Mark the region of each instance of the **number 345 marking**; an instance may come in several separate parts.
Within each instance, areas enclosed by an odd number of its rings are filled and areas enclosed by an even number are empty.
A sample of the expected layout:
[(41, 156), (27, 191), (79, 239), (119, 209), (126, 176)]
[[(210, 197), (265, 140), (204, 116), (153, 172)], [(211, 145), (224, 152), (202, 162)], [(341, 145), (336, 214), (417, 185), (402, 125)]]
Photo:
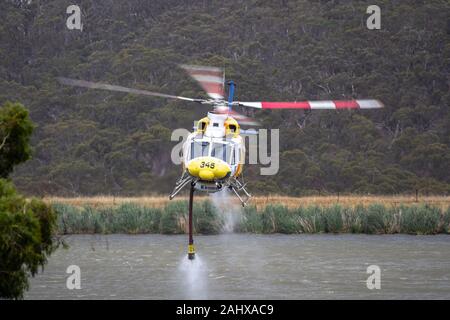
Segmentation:
[(213, 162), (208, 162), (202, 161), (200, 165), (200, 168), (204, 168), (207, 167), (211, 169), (214, 169), (215, 165), (215, 163)]

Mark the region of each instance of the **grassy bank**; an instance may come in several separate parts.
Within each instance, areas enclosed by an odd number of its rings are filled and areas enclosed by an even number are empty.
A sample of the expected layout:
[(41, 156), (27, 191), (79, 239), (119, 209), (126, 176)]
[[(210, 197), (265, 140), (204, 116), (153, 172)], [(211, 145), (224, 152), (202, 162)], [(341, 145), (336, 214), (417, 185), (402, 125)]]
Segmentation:
[[(427, 234), (450, 233), (450, 207), (431, 204), (398, 204), (394, 203), (386, 204), (373, 203), (367, 204), (336, 204), (324, 205), (310, 204), (299, 206), (276, 204), (268, 204), (264, 206), (253, 205), (225, 214), (208, 200), (203, 199), (194, 203), (194, 229), (197, 234), (217, 234), (223, 232), (227, 218), (226, 214), (235, 216), (234, 231), (239, 232), (262, 233), (345, 233), (390, 234), (398, 233), (413, 234)], [(127, 233), (131, 234), (146, 233), (178, 234), (185, 233), (187, 229), (187, 200), (178, 200), (156, 206), (151, 206), (133, 202), (126, 202), (114, 205), (71, 204), (62, 202), (52, 202), (53, 206), (58, 214), (58, 229), (61, 234), (96, 233)]]

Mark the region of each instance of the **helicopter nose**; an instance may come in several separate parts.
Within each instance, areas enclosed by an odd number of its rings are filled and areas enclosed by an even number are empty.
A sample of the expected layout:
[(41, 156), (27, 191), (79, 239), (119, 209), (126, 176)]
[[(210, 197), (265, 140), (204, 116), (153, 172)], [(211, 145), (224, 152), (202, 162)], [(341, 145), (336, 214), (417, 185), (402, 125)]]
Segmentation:
[(187, 167), (188, 170), (191, 175), (205, 181), (212, 181), (224, 178), (225, 176), (231, 172), (230, 167), (224, 162), (218, 159), (210, 157), (200, 157), (190, 161)]

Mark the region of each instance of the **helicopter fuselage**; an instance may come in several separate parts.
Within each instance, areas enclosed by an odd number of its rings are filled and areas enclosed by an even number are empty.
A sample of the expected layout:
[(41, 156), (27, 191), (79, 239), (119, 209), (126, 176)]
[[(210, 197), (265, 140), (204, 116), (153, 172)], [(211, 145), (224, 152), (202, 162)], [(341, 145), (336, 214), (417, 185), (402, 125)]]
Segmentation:
[(196, 130), (188, 136), (186, 141), (183, 146), (183, 174), (187, 174), (193, 178), (195, 189), (207, 192), (216, 192), (221, 190), (225, 186), (230, 186), (230, 179), (238, 179), (242, 172), (245, 156), (245, 145), (243, 139), (239, 133), (240, 129), (236, 120), (226, 114), (222, 114), (209, 112), (208, 116), (198, 121)]

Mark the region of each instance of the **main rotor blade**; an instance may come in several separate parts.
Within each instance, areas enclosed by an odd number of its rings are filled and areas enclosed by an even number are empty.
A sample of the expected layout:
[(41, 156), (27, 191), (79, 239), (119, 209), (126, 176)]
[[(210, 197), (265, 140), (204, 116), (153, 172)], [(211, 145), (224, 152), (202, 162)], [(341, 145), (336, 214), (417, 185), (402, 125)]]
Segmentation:
[(203, 99), (196, 99), (179, 96), (170, 95), (161, 93), (153, 92), (145, 90), (129, 88), (121, 86), (94, 82), (87, 81), (83, 80), (79, 80), (61, 77), (56, 78), (61, 84), (94, 89), (97, 89), (113, 91), (152, 96), (190, 101), (197, 102), (203, 102)]
[(180, 65), (193, 79), (197, 81), (200, 85), (211, 98), (216, 100), (220, 99), (221, 101), (224, 97), (224, 73), (223, 69), (215, 67), (202, 66), (188, 65)]
[(377, 100), (367, 99), (363, 100), (334, 100), (312, 101), (286, 102), (238, 102), (238, 106), (242, 106), (255, 108), (262, 109), (308, 109), (312, 110), (317, 109), (376, 109), (384, 107), (383, 103)]
[(246, 116), (228, 108), (228, 106), (225, 106), (221, 107), (216, 107), (214, 110), (215, 113), (226, 114), (230, 116), (236, 120), (240, 125), (255, 126), (260, 126), (260, 123), (256, 120), (250, 117)]

